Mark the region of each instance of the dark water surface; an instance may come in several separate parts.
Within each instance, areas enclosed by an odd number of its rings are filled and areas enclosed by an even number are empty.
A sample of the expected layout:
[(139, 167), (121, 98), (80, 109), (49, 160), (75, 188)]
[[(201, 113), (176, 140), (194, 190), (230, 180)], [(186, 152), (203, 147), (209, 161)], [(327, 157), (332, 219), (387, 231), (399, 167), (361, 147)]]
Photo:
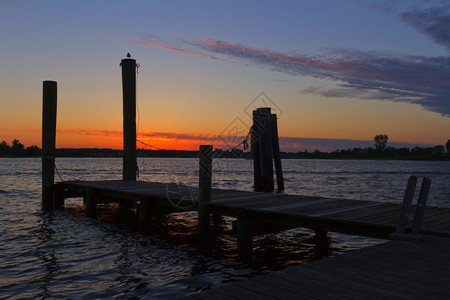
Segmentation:
[[(310, 230), (298, 229), (257, 237), (254, 244), (254, 260), (248, 264), (238, 262), (236, 239), (231, 232), (231, 218), (214, 227), (215, 237), (206, 253), (199, 250), (197, 241), (196, 212), (189, 212), (155, 218), (149, 235), (140, 234), (134, 217), (121, 211), (117, 205), (100, 206), (98, 219), (85, 218), (81, 199), (67, 199), (65, 211), (46, 213), (40, 212), (41, 194), (41, 159), (16, 159), (2, 158), (0, 162), (0, 298), (11, 299), (50, 298), (137, 298), (170, 299), (182, 297), (201, 290), (217, 287), (225, 283), (245, 279), (289, 266), (383, 242), (379, 240), (332, 233), (330, 248), (317, 247)], [(425, 176), (433, 179), (428, 205), (450, 207), (450, 162), (302, 160), (283, 160), (286, 193), (326, 196), (397, 203), (401, 203), (407, 180), (410, 175)], [(139, 158), (140, 180), (167, 182), (177, 182), (198, 185), (198, 161), (194, 159)], [(57, 167), (62, 180), (76, 180), (121, 179), (122, 159), (57, 159)], [(237, 159), (215, 159), (213, 166), (213, 185), (220, 188), (252, 190), (252, 161)]]

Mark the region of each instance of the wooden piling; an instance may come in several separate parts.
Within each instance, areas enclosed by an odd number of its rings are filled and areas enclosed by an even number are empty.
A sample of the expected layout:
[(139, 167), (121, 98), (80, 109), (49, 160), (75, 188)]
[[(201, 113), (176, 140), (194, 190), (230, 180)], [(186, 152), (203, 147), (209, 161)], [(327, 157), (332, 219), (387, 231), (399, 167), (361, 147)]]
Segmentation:
[(53, 81), (43, 81), (43, 106), (42, 129), (42, 210), (52, 210), (54, 207), (53, 191), (55, 164), (55, 150), (56, 128), (57, 102), (57, 82)]
[(123, 100), (123, 179), (136, 181), (137, 171), (136, 144), (136, 60), (134, 59), (129, 58), (121, 60), (122, 74)]
[(92, 188), (88, 188), (87, 187), (84, 202), (85, 200), (85, 212), (88, 217), (92, 217), (95, 218), (97, 214), (97, 199), (95, 190)]
[(198, 207), (198, 217), (199, 235), (203, 237), (207, 236), (210, 226), (210, 212), (209, 205), (211, 201), (212, 168), (212, 145), (201, 145), (199, 153), (199, 191), (200, 191)]
[(272, 138), (272, 120), (270, 108), (259, 108), (253, 111), (252, 147), (252, 151), (254, 162), (254, 187), (256, 191), (260, 190), (268, 192), (273, 191), (274, 187), (273, 176), (273, 161)]
[(251, 212), (245, 209), (239, 209), (237, 213), (237, 220), (236, 224), (237, 238), (239, 257), (244, 261), (248, 261), (251, 258), (253, 250), (252, 222), (251, 219)]
[(257, 191), (262, 189), (261, 174), (261, 165), (260, 142), (260, 137), (262, 133), (259, 114), (258, 110), (253, 110), (253, 124), (251, 134), (251, 151), (253, 159), (254, 184), (254, 189)]
[(140, 201), (140, 202), (138, 206), (138, 214), (139, 226), (141, 233), (146, 234), (150, 232), (151, 215), (152, 213), (151, 209), (151, 205), (149, 202), (145, 201)]
[(261, 157), (262, 155), (261, 165), (262, 189), (266, 192), (270, 192), (274, 190), (273, 165), (272, 137), (272, 120), (270, 108), (259, 108), (262, 116), (262, 120), (264, 133), (261, 139)]
[(278, 130), (277, 123), (277, 115), (275, 114), (271, 114), (272, 118), (271, 122), (272, 126), (272, 142), (273, 156), (276, 174), (277, 183), (277, 187), (278, 191), (283, 191), (284, 189), (284, 180), (283, 176), (281, 160), (281, 156), (279, 142)]
[(54, 209), (60, 210), (64, 210), (64, 206), (65, 198), (64, 196), (65, 194), (64, 190), (59, 187), (57, 187), (53, 189), (53, 199)]

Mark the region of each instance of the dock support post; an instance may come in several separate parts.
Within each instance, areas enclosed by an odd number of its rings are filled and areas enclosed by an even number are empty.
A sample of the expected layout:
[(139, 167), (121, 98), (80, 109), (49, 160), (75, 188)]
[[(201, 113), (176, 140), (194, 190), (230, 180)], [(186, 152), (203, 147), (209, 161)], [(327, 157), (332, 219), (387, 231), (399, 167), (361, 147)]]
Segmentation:
[(86, 215), (89, 217), (95, 218), (97, 214), (97, 201), (94, 189), (90, 188), (87, 188), (85, 196), (85, 202), (86, 208), (85, 206)]
[(329, 252), (330, 238), (327, 236), (328, 232), (328, 231), (322, 228), (317, 228), (315, 229), (314, 230), (314, 240), (316, 244), (317, 248), (319, 252), (325, 254)]
[(277, 184), (277, 190), (279, 191), (283, 191), (284, 189), (284, 180), (283, 176), (281, 160), (281, 156), (279, 144), (278, 128), (277, 123), (277, 117), (276, 113), (271, 115), (272, 119), (271, 121), (272, 127), (272, 142), (273, 156), (276, 174)]
[(60, 188), (62, 187), (56, 187), (58, 188), (54, 188), (54, 195), (53, 193), (54, 201), (54, 208), (58, 210), (62, 210), (64, 209), (64, 205), (65, 197), (64, 198), (65, 193), (64, 189)]
[(138, 209), (139, 226), (141, 233), (145, 234), (149, 233), (150, 229), (149, 229), (151, 221), (151, 209), (150, 204), (146, 201), (140, 201)]
[(238, 250), (240, 258), (244, 261), (248, 261), (251, 257), (253, 248), (252, 240), (253, 238), (251, 230), (252, 225), (251, 220), (251, 214), (248, 210), (240, 209), (237, 213), (237, 224), (236, 222)]
[(123, 149), (124, 147), (123, 156), (123, 179), (136, 181), (137, 171), (136, 144), (136, 65), (136, 60), (134, 59), (128, 58), (121, 61), (122, 73), (123, 101)]
[(198, 219), (199, 235), (203, 238), (207, 236), (209, 231), (210, 225), (210, 212), (209, 205), (211, 201), (212, 168), (212, 145), (201, 145), (199, 153), (199, 191), (200, 191), (198, 207)]
[(42, 209), (46, 211), (54, 209), (53, 201), (54, 203), (53, 195), (55, 160), (55, 150), (56, 128), (57, 102), (57, 82), (53, 81), (43, 81), (43, 106), (42, 129)]

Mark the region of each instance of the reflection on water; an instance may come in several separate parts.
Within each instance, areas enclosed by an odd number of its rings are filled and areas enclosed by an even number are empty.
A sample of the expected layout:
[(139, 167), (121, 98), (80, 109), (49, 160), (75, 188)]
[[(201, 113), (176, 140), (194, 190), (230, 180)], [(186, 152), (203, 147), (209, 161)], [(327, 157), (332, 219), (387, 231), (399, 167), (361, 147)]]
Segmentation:
[[(85, 217), (81, 199), (67, 199), (65, 210), (48, 213), (40, 212), (40, 159), (0, 159), (0, 270), (0, 295), (5, 298), (78, 298), (143, 297), (161, 299), (182, 297), (194, 292), (216, 287), (224, 283), (236, 281), (301, 263), (382, 242), (377, 240), (331, 233), (331, 244), (319, 248), (312, 232), (303, 228), (256, 237), (254, 241), (254, 258), (249, 264), (239, 263), (235, 236), (232, 232), (231, 218), (225, 218), (214, 225), (212, 238), (206, 249), (198, 247), (196, 212), (190, 212), (153, 217), (149, 234), (140, 235), (134, 211), (125, 211), (118, 205), (103, 205), (99, 207), (97, 220)], [(449, 162), (312, 161), (292, 160), (283, 162), (288, 193), (331, 196), (394, 202), (400, 203), (407, 178), (411, 175), (426, 176), (433, 179), (430, 199), (432, 205), (449, 206), (450, 193), (448, 185), (450, 179)], [(161, 159), (139, 158), (141, 180), (168, 182), (176, 181), (196, 185), (198, 176), (197, 159)], [(57, 166), (63, 179), (97, 180), (102, 179), (121, 179), (121, 159), (57, 159)], [(252, 190), (252, 161), (225, 159), (215, 161), (213, 167), (213, 179), (215, 187)]]

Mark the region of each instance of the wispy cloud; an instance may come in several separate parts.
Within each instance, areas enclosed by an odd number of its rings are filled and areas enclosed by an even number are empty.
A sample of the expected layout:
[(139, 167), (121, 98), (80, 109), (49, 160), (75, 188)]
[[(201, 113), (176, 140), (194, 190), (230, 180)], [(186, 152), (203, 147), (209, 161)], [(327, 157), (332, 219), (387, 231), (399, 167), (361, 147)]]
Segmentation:
[(199, 52), (192, 51), (184, 49), (166, 45), (155, 42), (150, 42), (140, 41), (129, 39), (130, 40), (126, 40), (129, 42), (146, 46), (151, 46), (165, 49), (176, 53), (188, 55), (193, 56), (197, 56), (205, 58), (214, 59), (216, 59), (216, 57)]
[[(138, 138), (149, 138), (169, 140), (173, 139), (199, 141), (217, 141), (222, 139), (218, 135), (206, 134), (175, 133), (173, 132), (158, 132), (144, 131), (140, 131), (136, 133)], [(58, 129), (56, 133), (61, 134), (85, 135), (92, 136), (99, 136), (122, 137), (123, 135), (123, 131), (115, 130), (101, 130), (79, 129)]]
[(434, 41), (434, 42), (443, 46), (450, 50), (450, 5), (447, 0), (444, 0), (440, 2), (424, 1), (417, 3), (410, 1), (405, 2), (410, 6), (402, 6), (394, 1), (392, 1), (385, 3), (379, 1), (366, 4), (367, 7), (376, 11), (392, 15), (399, 19), (402, 22)]
[(122, 137), (123, 133), (122, 131), (101, 130), (80, 129), (57, 129), (57, 133), (60, 134), (69, 134), (78, 135), (99, 136), (103, 136), (118, 137)]
[[(319, 87), (315, 86), (304, 89), (302, 93), (313, 93), (328, 97), (350, 97), (362, 99), (385, 100), (404, 102), (421, 105), (424, 109), (450, 117), (450, 57), (402, 56), (385, 53), (340, 49), (320, 55), (300, 54), (292, 55), (219, 40), (208, 39), (204, 40), (184, 39), (178, 39), (176, 51), (171, 49), (170, 42), (166, 42), (165, 48), (178, 53), (204, 53), (204, 57), (216, 59), (217, 55), (234, 59), (239, 59), (245, 63), (292, 75), (306, 76), (334, 81), (336, 85), (332, 88)], [(163, 44), (160, 40), (157, 47)], [(149, 40), (148, 45), (154, 45)]]
[(441, 7), (434, 7), (427, 9), (423, 11), (419, 11), (416, 9), (400, 13), (399, 16), (400, 20), (404, 22), (423, 34), (427, 36), (437, 43), (443, 45), (450, 51), (450, 5), (446, 5)]
[(158, 139), (165, 139), (169, 140), (172, 139), (196, 141), (206, 141), (210, 142), (221, 141), (220, 137), (218, 135), (206, 134), (200, 134), (182, 133), (178, 133), (156, 132), (138, 132), (138, 137), (144, 137)]
[[(206, 143), (214, 145), (214, 148), (218, 148), (224, 150), (229, 150), (231, 145), (225, 142), (231, 140), (242, 141), (246, 137), (240, 135), (234, 136), (225, 136), (209, 134), (176, 133), (170, 132), (159, 132), (141, 131), (137, 133), (137, 138), (151, 145), (158, 142), (158, 147), (151, 146), (157, 149), (161, 148), (180, 149), (188, 149), (197, 150), (200, 143)], [(369, 141), (340, 139), (306, 138), (280, 137), (280, 147), (282, 151), (290, 152), (319, 150), (325, 152), (333, 151), (339, 149), (348, 149), (358, 147), (364, 148), (373, 146), (373, 141)], [(72, 135), (105, 136), (118, 138), (122, 138), (122, 131), (98, 130), (74, 129), (61, 129), (56, 132), (62, 135), (67, 134)], [(398, 143), (389, 141), (389, 144), (394, 147), (407, 147), (411, 148), (415, 146), (429, 146), (431, 145), (416, 144)], [(241, 145), (239, 149), (243, 149)]]

